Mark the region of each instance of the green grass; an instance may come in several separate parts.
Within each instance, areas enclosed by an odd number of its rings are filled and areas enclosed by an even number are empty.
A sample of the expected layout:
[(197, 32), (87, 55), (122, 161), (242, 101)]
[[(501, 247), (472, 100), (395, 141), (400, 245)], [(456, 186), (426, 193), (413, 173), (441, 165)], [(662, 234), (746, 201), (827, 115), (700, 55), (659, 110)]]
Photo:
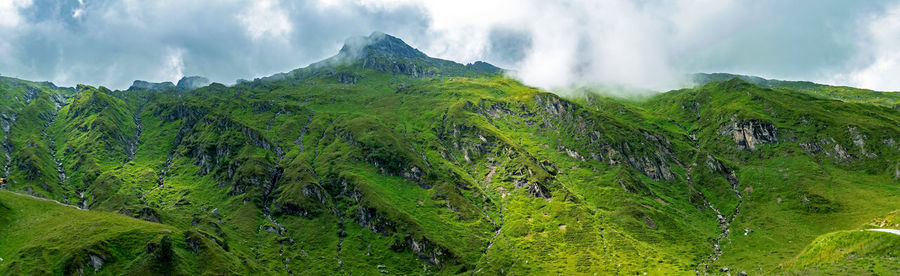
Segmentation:
[(792, 274), (845, 274), (868, 275), (895, 275), (900, 268), (900, 235), (880, 232), (856, 230), (838, 231), (825, 234), (817, 238), (798, 255), (783, 265), (784, 269)]
[(0, 190), (0, 214), (2, 214), (2, 230), (0, 236), (0, 255), (3, 259), (0, 269), (5, 274), (52, 274), (59, 275), (73, 273), (80, 269), (86, 272), (93, 272), (93, 267), (87, 267), (90, 253), (106, 260), (102, 271), (109, 274), (123, 273), (134, 268), (135, 261), (143, 255), (145, 245), (166, 236), (177, 238), (180, 233), (175, 227), (143, 221), (116, 214), (105, 212), (86, 211), (60, 205), (54, 202), (36, 199)]
[[(9, 190), (77, 204), (83, 190), (89, 212), (0, 191), (0, 250), (0, 274), (70, 274), (79, 269), (92, 273), (87, 264), (91, 254), (109, 259), (99, 274), (374, 274), (383, 270), (398, 274), (695, 274), (698, 269), (713, 273), (723, 267), (756, 274), (832, 272), (845, 266), (875, 275), (893, 267), (892, 241), (844, 231), (895, 223), (900, 195), (897, 179), (900, 116), (879, 94), (846, 89), (837, 94), (816, 94), (824, 87), (793, 83), (761, 85), (733, 79), (637, 98), (619, 98), (586, 88), (566, 98), (521, 84), (513, 79), (445, 61), (376, 55), (372, 64), (352, 63), (299, 69), (286, 74), (228, 87), (216, 83), (193, 91), (113, 91), (85, 86), (69, 90), (12, 79), (0, 81), (4, 111), (17, 117), (4, 141), (13, 148)], [(739, 150), (729, 127), (748, 122), (777, 128), (776, 141), (757, 144), (755, 150)], [(730, 221), (728, 238), (721, 241), (722, 254), (716, 262), (706, 261), (722, 231), (711, 205)], [(852, 260), (832, 249), (859, 243), (858, 258)], [(68, 179), (59, 182), (50, 149), (51, 141)], [(399, 64), (429, 67), (413, 74), (381, 66)], [(29, 86), (38, 90), (31, 101), (22, 100)], [(79, 240), (55, 238), (77, 229)], [(738, 198), (729, 181), (737, 181)], [(57, 98), (65, 104), (56, 111)]]

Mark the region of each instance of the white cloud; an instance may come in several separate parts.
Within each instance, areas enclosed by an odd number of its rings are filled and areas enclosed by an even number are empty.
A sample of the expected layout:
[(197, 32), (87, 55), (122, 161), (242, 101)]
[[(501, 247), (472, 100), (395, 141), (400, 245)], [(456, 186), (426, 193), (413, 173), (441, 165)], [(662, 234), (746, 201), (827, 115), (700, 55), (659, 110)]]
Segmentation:
[(0, 27), (15, 27), (20, 24), (22, 20), (21, 16), (19, 12), (23, 9), (30, 7), (33, 3), (33, 0), (0, 0)]
[(262, 37), (266, 37), (283, 38), (291, 33), (293, 28), (291, 22), (283, 11), (280, 4), (277, 0), (259, 0), (252, 3), (250, 8), (238, 15), (238, 19), (242, 22), (248, 35), (254, 39), (258, 39)]
[(515, 71), (524, 83), (549, 89), (588, 84), (618, 84), (660, 90), (679, 87), (681, 74), (697, 72), (732, 72), (777, 78), (817, 80), (844, 72), (831, 83), (900, 89), (892, 77), (898, 73), (897, 8), (868, 21), (861, 32), (852, 30), (854, 20), (883, 12), (880, 2), (897, 0), (850, 1), (815, 4), (773, 0), (559, 0), (466, 0), (444, 1), (410, 0), (313, 0), (307, 1), (251, 0), (122, 0), (100, 1), (70, 0), (52, 1), (0, 0), (0, 73), (38, 80), (47, 79), (71, 86), (78, 82), (98, 83), (124, 89), (135, 79), (176, 80), (181, 74), (202, 75), (226, 84), (238, 78), (253, 78), (298, 68), (336, 53), (345, 38), (380, 31), (397, 36), (428, 55), (465, 63), (483, 60)]
[(900, 91), (900, 5), (895, 5), (878, 16), (869, 18), (866, 23), (861, 25), (863, 37), (859, 46), (861, 50), (857, 58), (862, 65), (859, 69), (849, 73), (836, 75), (831, 82), (836, 83), (846, 83), (852, 86), (884, 91)]
[(184, 76), (184, 57), (185, 51), (180, 48), (168, 48), (165, 54), (160, 67), (157, 73), (157, 79), (168, 81), (176, 82)]
[[(633, 86), (642, 88), (661, 89), (675, 88), (682, 84), (682, 65), (678, 64), (680, 57), (719, 38), (715, 35), (726, 33), (747, 17), (741, 15), (742, 8), (730, 0), (698, 0), (665, 2), (641, 2), (622, 0), (597, 1), (579, 0), (552, 2), (537, 0), (510, 0), (488, 1), (479, 0), (431, 1), (368, 0), (362, 2), (369, 6), (388, 6), (415, 3), (422, 5), (430, 17), (424, 52), (456, 61), (470, 62), (483, 58), (490, 47), (491, 33), (498, 28), (517, 30), (529, 36), (530, 44), (523, 59), (517, 63), (506, 65), (517, 71), (517, 76), (528, 84), (548, 88), (600, 83)], [(330, 0), (329, 5), (337, 5), (338, 0)]]
[(77, 19), (83, 16), (85, 11), (85, 4), (84, 0), (78, 0), (78, 7), (73, 9), (72, 13), (72, 17), (76, 19)]

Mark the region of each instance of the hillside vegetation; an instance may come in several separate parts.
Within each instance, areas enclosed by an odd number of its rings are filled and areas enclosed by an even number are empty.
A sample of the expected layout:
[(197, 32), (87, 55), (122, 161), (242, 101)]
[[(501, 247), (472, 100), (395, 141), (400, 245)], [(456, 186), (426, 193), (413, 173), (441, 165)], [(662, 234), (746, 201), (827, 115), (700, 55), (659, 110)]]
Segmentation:
[[(379, 33), (349, 40), (336, 57), (293, 71), (230, 86), (214, 83), (199, 88), (139, 82), (125, 92), (87, 86), (69, 88), (8, 78), (0, 80), (1, 163), (5, 180), (0, 197), (0, 274), (400, 274), (589, 274), (818, 273), (839, 267), (855, 267), (860, 274), (893, 274), (897, 266), (898, 236), (860, 230), (875, 222), (893, 221), (900, 206), (900, 121), (895, 95), (826, 86), (760, 85), (737, 78), (704, 81), (697, 86), (638, 99), (617, 98), (590, 89), (567, 98), (521, 84), (490, 64), (479, 62), (467, 65), (431, 58), (391, 36)], [(71, 207), (11, 193), (54, 199)], [(895, 223), (876, 227), (900, 229)]]

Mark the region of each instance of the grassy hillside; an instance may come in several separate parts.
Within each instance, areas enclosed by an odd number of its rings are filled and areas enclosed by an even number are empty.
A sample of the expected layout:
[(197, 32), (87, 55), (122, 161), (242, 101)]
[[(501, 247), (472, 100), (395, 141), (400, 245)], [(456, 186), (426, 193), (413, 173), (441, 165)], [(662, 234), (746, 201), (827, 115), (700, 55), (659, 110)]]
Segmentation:
[(802, 92), (816, 97), (841, 100), (845, 102), (862, 103), (877, 105), (897, 109), (900, 104), (900, 94), (893, 92), (882, 92), (843, 86), (834, 86), (821, 84), (805, 81), (787, 81), (767, 79), (758, 77), (723, 73), (715, 73), (711, 74), (696, 74), (692, 75), (694, 82), (702, 85), (709, 82), (719, 82), (737, 78), (761, 87), (777, 89), (784, 89)]
[[(832, 255), (811, 249), (830, 233), (856, 229), (878, 217), (888, 220), (900, 201), (900, 113), (877, 102), (853, 102), (818, 96), (789, 86), (765, 87), (734, 78), (637, 99), (620, 99), (589, 90), (566, 99), (503, 76), (498, 68), (482, 63), (466, 65), (430, 58), (396, 38), (377, 33), (344, 47), (334, 58), (287, 73), (228, 86), (215, 83), (195, 90), (145, 83), (123, 92), (85, 86), (67, 90), (8, 78), (2, 82), (4, 136), (3, 149), (8, 155), (5, 190), (54, 199), (90, 212), (1, 192), (0, 225), (0, 249), (0, 273), (201, 274), (593, 274), (685, 274), (739, 272), (767, 274), (815, 269), (807, 260)], [(15, 241), (32, 238), (18, 221), (35, 221), (42, 233), (84, 228), (80, 242), (52, 239), (53, 234), (39, 234), (26, 246)], [(885, 252), (893, 246), (885, 239), (839, 237), (840, 242), (861, 242), (858, 252)], [(874, 264), (890, 265), (891, 256), (865, 253)], [(104, 228), (98, 220), (145, 222)], [(97, 268), (91, 260), (99, 258), (105, 263)]]
[(118, 274), (147, 275), (188, 274), (193, 275), (206, 272), (217, 273), (246, 273), (250, 270), (234, 270), (220, 264), (234, 263), (236, 259), (221, 260), (227, 253), (204, 238), (201, 231), (181, 231), (174, 227), (162, 224), (148, 222), (113, 213), (80, 210), (73, 206), (66, 206), (56, 202), (0, 191), (0, 231), (0, 255), (4, 259), (0, 265), (5, 274), (22, 275), (65, 275), (98, 273), (110, 275)]

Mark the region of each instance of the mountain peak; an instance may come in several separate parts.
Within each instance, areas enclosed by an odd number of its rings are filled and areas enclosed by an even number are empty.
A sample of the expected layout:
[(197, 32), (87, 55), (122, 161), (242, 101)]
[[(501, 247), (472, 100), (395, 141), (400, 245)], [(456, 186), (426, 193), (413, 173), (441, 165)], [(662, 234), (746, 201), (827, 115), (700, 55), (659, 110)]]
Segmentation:
[(186, 76), (181, 78), (176, 85), (178, 88), (186, 90), (192, 90), (209, 85), (211, 83), (209, 79), (199, 76)]
[(357, 36), (348, 38), (341, 49), (339, 55), (356, 59), (361, 59), (373, 54), (402, 57), (405, 58), (425, 58), (428, 56), (417, 49), (412, 47), (399, 38), (380, 32), (374, 32), (368, 36)]
[[(304, 68), (297, 69), (289, 74), (284, 73), (273, 75), (262, 79), (269, 80), (280, 80), (290, 77), (294, 74), (300, 74), (318, 72), (323, 69), (329, 71), (342, 66), (359, 66), (359, 68), (373, 69), (377, 71), (405, 75), (416, 78), (439, 76), (478, 76), (486, 74), (499, 74), (505, 70), (481, 61), (465, 65), (453, 61), (430, 57), (419, 50), (407, 44), (399, 38), (380, 32), (374, 32), (367, 36), (357, 36), (346, 39), (338, 54)], [(349, 80), (343, 78), (338, 81), (344, 82)]]
[(154, 83), (146, 81), (140, 80), (135, 80), (131, 86), (127, 89), (128, 91), (145, 90), (150, 90), (160, 92), (175, 88), (175, 85), (171, 82), (166, 82)]
[(148, 90), (160, 92), (176, 89), (181, 90), (188, 91), (209, 85), (211, 82), (207, 78), (198, 76), (184, 76), (175, 84), (169, 81), (156, 83), (140, 80), (135, 80), (131, 86), (126, 90), (130, 91), (143, 90)]

